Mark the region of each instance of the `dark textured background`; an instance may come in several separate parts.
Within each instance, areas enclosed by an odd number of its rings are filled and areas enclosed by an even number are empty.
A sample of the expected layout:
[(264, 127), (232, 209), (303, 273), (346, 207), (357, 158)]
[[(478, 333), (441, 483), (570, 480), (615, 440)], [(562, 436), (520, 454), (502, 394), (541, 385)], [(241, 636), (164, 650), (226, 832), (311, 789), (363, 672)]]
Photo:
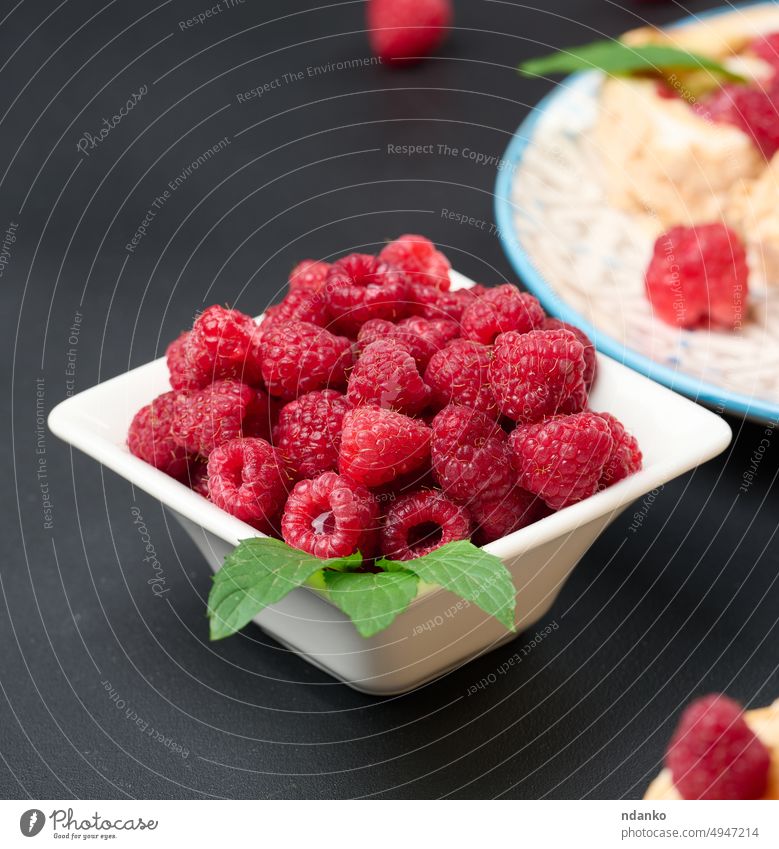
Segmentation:
[[(204, 302), (228, 301), (255, 313), (277, 294), (296, 259), (374, 247), (402, 231), (424, 232), (443, 244), (459, 270), (488, 283), (512, 277), (499, 243), (487, 230), (443, 220), (443, 208), (491, 221), (495, 169), (454, 156), (388, 156), (387, 144), (448, 144), (497, 156), (548, 84), (520, 80), (512, 69), (520, 58), (652, 21), (669, 21), (685, 11), (676, 4), (555, 0), (538, 9), (518, 3), (463, 0), (457, 4), (457, 28), (442, 56), (400, 73), (381, 67), (337, 71), (285, 84), (243, 105), (235, 94), (309, 66), (368, 56), (360, 2), (272, 4), (248, 1), (184, 32), (177, 24), (210, 4), (186, 0), (5, 0), (0, 9), (0, 234), (13, 222), (19, 226), (1, 286), (0, 336), (12, 388), (0, 402), (13, 424), (2, 481), (0, 791), (9, 797), (441, 797), (638, 797), (655, 771), (681, 705), (694, 694), (721, 689), (755, 705), (779, 695), (776, 644), (776, 452), (771, 431), (752, 488), (738, 496), (742, 476), (764, 435), (764, 427), (731, 420), (737, 436), (729, 453), (659, 492), (637, 533), (629, 510), (587, 554), (548, 617), (559, 627), (509, 673), (472, 697), (465, 692), (528, 641), (531, 634), (411, 695), (382, 702), (354, 693), (268, 640), (257, 629), (209, 646), (203, 608), (211, 576), (192, 544), (157, 503), (48, 435), (37, 451), (35, 381), (44, 378), (46, 412), (65, 396), (68, 350), (74, 351), (76, 390), (153, 358)], [(187, 181), (164, 206), (133, 256), (124, 247), (154, 199), (186, 164), (225, 135), (232, 143)], [(129, 508), (136, 502), (144, 515), (168, 582), (168, 604), (152, 596)], [(75, 144), (145, 84), (149, 93), (88, 158)], [(189, 751), (186, 759), (145, 734), (114, 705), (102, 681), (147, 725)], [(53, 505), (53, 529), (44, 529), (38, 463), (43, 456)], [(82, 315), (77, 345), (68, 340), (76, 312)]]

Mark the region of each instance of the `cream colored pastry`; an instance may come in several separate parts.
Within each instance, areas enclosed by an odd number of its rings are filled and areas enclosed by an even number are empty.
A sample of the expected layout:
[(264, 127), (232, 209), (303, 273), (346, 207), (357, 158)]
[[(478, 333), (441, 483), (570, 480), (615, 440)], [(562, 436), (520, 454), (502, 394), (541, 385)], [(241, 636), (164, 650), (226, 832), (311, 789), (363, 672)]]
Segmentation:
[[(769, 774), (767, 789), (764, 799), (775, 800), (779, 799), (779, 699), (768, 707), (746, 711), (744, 715), (745, 721), (757, 737), (764, 743), (771, 753), (771, 766)], [(663, 769), (647, 790), (644, 799), (649, 800), (680, 800), (681, 798), (674, 786), (668, 769)]]

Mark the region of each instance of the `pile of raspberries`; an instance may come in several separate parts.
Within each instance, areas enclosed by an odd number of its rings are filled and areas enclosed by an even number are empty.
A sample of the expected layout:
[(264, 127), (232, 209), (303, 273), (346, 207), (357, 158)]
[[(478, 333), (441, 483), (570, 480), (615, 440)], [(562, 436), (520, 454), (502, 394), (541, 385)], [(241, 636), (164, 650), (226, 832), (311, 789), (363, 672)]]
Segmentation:
[(351, 254), (331, 264), (306, 259), (293, 270), (285, 300), (269, 308), (260, 324), (235, 309), (212, 305), (166, 350), (172, 388), (136, 414), (127, 437), (130, 451), (257, 529), (323, 559), (360, 552), (366, 560), (383, 555), (396, 560), (412, 559), (454, 540), (493, 541), (615, 483), (642, 467), (638, 443), (612, 415), (588, 410), (588, 393), (596, 377), (596, 354), (590, 341), (580, 330), (545, 315), (537, 299), (512, 285), (450, 290), (449, 260), (423, 236), (405, 235), (386, 245), (379, 255)]

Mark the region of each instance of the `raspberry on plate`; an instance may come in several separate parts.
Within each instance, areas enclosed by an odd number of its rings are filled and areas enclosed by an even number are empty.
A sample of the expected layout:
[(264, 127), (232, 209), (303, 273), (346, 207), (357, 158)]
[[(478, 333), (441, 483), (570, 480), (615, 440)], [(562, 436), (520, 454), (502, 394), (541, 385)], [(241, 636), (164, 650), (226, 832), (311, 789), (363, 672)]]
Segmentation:
[(557, 416), (538, 423), (519, 427), (508, 437), (520, 486), (541, 498), (551, 509), (558, 510), (587, 498), (597, 491), (606, 464), (611, 454), (613, 441), (609, 424), (600, 416), (587, 412), (566, 416)]
[(603, 488), (610, 486), (640, 470), (642, 466), (642, 454), (637, 439), (629, 433), (621, 422), (609, 413), (597, 413), (609, 426), (613, 440), (613, 445), (611, 453), (604, 467), (599, 486)]
[(404, 273), (371, 255), (354, 253), (337, 260), (329, 269), (324, 290), (331, 315), (335, 321), (338, 331), (354, 337), (363, 324), (370, 319), (381, 318), (393, 321), (405, 314), (408, 295), (408, 281)]
[(521, 292), (512, 284), (504, 284), (486, 291), (484, 295), (471, 303), (464, 312), (462, 318), (462, 333), (463, 337), (488, 345), (492, 344), (498, 335), (510, 331), (527, 332), (541, 327), (545, 318), (544, 312), (537, 299), (530, 294)]
[(746, 316), (748, 287), (748, 268), (745, 250), (738, 235), (721, 222), (690, 227), (675, 226), (657, 238), (645, 278), (646, 292), (655, 314), (668, 324), (692, 328), (710, 323), (713, 327), (736, 328), (742, 324)]
[(188, 477), (184, 480), (192, 490), (205, 498), (210, 499), (208, 484), (207, 461), (201, 458), (194, 461), (190, 467)]
[(347, 397), (354, 406), (366, 404), (394, 410), (414, 416), (427, 406), (430, 398), (430, 390), (421, 378), (415, 360), (405, 347), (392, 339), (374, 341), (364, 349), (349, 379)]
[(773, 68), (775, 72), (779, 71), (779, 32), (770, 32), (759, 36), (752, 41), (748, 46), (748, 50)]
[(208, 483), (211, 500), (220, 508), (263, 531), (267, 531), (284, 504), (287, 493), (288, 478), (281, 456), (268, 442), (259, 438), (237, 438), (222, 444), (211, 453), (208, 460)]
[(666, 755), (666, 764), (671, 773), (674, 785), (682, 798), (712, 800), (759, 799), (765, 794), (771, 761), (770, 752), (745, 722), (740, 705), (723, 695), (711, 695), (699, 699), (688, 706), (681, 718)]
[(495, 420), (472, 408), (454, 405), (443, 408), (432, 421), (431, 449), (432, 469), (437, 482), (448, 497), (457, 502), (469, 505), (484, 495), (499, 500), (510, 490), (516, 479), (505, 432)]
[(489, 369), (491, 357), (491, 348), (471, 340), (459, 339), (452, 342), (433, 356), (425, 372), (424, 379), (431, 390), (433, 403), (441, 407), (451, 403), (472, 407), (496, 419), (499, 413), (497, 403), (490, 384)]
[(251, 317), (236, 310), (213, 304), (197, 317), (186, 343), (186, 358), (192, 373), (192, 378), (201, 388), (216, 380), (231, 379), (254, 385), (260, 382), (260, 360), (258, 343), (259, 337), (258, 326)]
[(368, 0), (366, 7), (367, 28), (372, 51), (382, 60), (390, 64), (404, 64), (416, 61), (433, 52), (440, 46), (450, 29), (453, 17), (451, 0)]
[(559, 413), (573, 413), (582, 410), (586, 403), (584, 347), (574, 334), (566, 330), (534, 330), (526, 333), (510, 331), (497, 337), (489, 370), (493, 392), (502, 414), (519, 423), (531, 423)]
[(187, 480), (191, 461), (189, 453), (173, 439), (171, 432), (176, 405), (176, 393), (171, 391), (158, 396), (152, 403), (145, 406), (136, 413), (130, 425), (127, 440), (128, 448), (132, 454), (178, 480)]
[(297, 264), (290, 273), (288, 281), (289, 291), (303, 290), (317, 292), (323, 287), (330, 267), (329, 263), (310, 259), (306, 259)]
[(475, 534), (477, 541), (482, 545), (494, 541), (529, 525), (541, 518), (542, 513), (539, 500), (534, 495), (514, 485), (506, 494), (495, 498), (488, 493), (470, 502), (468, 506), (477, 527)]
[(283, 407), (273, 431), (273, 444), (280, 451), (292, 472), (299, 478), (312, 478), (324, 472), (337, 470), (341, 435), (344, 415), (351, 407), (345, 396), (338, 392), (328, 389), (307, 393)]
[(456, 504), (438, 490), (420, 490), (401, 497), (389, 508), (381, 534), (381, 547), (385, 557), (400, 562), (422, 556), (450, 542), (469, 538), (471, 533), (471, 519), (467, 509)]
[(166, 360), (169, 372), (169, 380), (172, 388), (177, 392), (190, 393), (202, 388), (201, 382), (196, 375), (189, 361), (188, 350), (189, 331), (183, 331), (166, 349)]
[(423, 423), (399, 413), (377, 407), (363, 406), (345, 413), (339, 463), (339, 471), (353, 480), (370, 487), (377, 487), (423, 467), (430, 457), (430, 429)]
[(567, 330), (574, 334), (584, 347), (584, 358), (585, 362), (584, 381), (588, 393), (594, 384), (597, 375), (597, 353), (594, 345), (588, 336), (581, 330), (577, 327), (568, 323), (555, 318), (546, 318), (541, 328), (545, 330)]
[(729, 124), (735, 126), (749, 136), (766, 159), (770, 160), (779, 148), (779, 85), (775, 80), (763, 86), (751, 85), (726, 85), (717, 90), (713, 95), (697, 105), (696, 111), (712, 121)]
[(378, 532), (378, 509), (375, 499), (368, 489), (332, 472), (326, 472), (315, 479), (301, 481), (295, 485), (286, 503), (281, 523), (282, 537), (289, 545), (324, 559), (343, 557), (359, 552), (369, 558), (375, 550), (375, 542)]
[(274, 323), (261, 335), (262, 375), (270, 394), (286, 400), (292, 400), (304, 393), (323, 388), (343, 389), (346, 385), (346, 374), (353, 361), (350, 339), (333, 335), (328, 330), (306, 322), (290, 320), (285, 322)]
[(360, 329), (357, 340), (358, 348), (363, 352), (372, 342), (391, 340), (402, 346), (414, 359), (419, 369), (423, 371), (431, 357), (439, 347), (434, 344), (429, 337), (417, 333), (410, 329), (383, 319), (372, 319), (365, 323)]
[(307, 322), (325, 328), (329, 322), (329, 313), (325, 299), (321, 294), (309, 290), (301, 289), (290, 290), (280, 303), (269, 307), (266, 311), (260, 329), (260, 333), (264, 333), (272, 324), (292, 319)]
[(171, 430), (172, 438), (191, 453), (207, 457), (218, 446), (240, 436), (265, 436), (270, 434), (271, 409), (268, 396), (264, 391), (251, 388), (245, 384), (230, 380), (216, 382), (192, 395), (179, 395), (176, 400)]
[(449, 273), (451, 266), (447, 257), (436, 249), (434, 243), (422, 235), (405, 234), (385, 246), (379, 254), (379, 259), (403, 270), (412, 282), (434, 287), (447, 292), (450, 287)]

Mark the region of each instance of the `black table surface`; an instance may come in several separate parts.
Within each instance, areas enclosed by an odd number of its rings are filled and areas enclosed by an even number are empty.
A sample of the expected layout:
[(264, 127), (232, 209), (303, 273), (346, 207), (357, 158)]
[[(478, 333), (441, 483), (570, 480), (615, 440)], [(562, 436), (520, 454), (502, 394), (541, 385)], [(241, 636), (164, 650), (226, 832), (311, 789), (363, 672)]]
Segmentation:
[[(558, 627), (496, 682), (469, 696), (467, 691), (533, 639), (533, 632), (411, 694), (384, 701), (351, 691), (251, 627), (235, 638), (209, 645), (204, 610), (211, 574), (202, 556), (161, 505), (41, 429), (41, 417), (67, 395), (149, 360), (207, 303), (228, 302), (254, 314), (279, 296), (290, 268), (300, 258), (374, 249), (399, 232), (423, 232), (443, 245), (459, 270), (489, 284), (515, 279), (491, 224), (496, 164), (520, 121), (551, 85), (517, 77), (518, 59), (704, 9), (708, 5), (574, 0), (524, 4), (510, 0), (460, 0), (455, 31), (439, 57), (399, 72), (370, 62), (360, 2), (274, 4), (223, 0), (203, 22), (186, 23), (213, 6), (197, 0), (4, 0), (0, 12), (0, 220), (2, 237), (0, 330), (10, 386), (1, 399), (10, 429), (2, 489), (0, 796), (48, 798), (241, 798), (378, 797), (639, 798), (657, 769), (682, 705), (698, 693), (726, 691), (749, 705), (765, 704), (778, 695), (776, 609), (777, 447), (772, 428), (731, 419), (735, 440), (726, 454), (664, 487), (651, 501), (627, 510), (584, 557), (544, 622)], [(129, 510), (136, 504), (145, 519), (169, 588), (163, 602), (150, 591), (144, 553)], [(168, 184), (223, 138), (222, 149), (170, 190)], [(146, 232), (132, 251), (126, 246), (146, 217)], [(397, 151), (404, 145), (427, 146), (411, 156)], [(473, 220), (458, 224), (447, 210)]]

